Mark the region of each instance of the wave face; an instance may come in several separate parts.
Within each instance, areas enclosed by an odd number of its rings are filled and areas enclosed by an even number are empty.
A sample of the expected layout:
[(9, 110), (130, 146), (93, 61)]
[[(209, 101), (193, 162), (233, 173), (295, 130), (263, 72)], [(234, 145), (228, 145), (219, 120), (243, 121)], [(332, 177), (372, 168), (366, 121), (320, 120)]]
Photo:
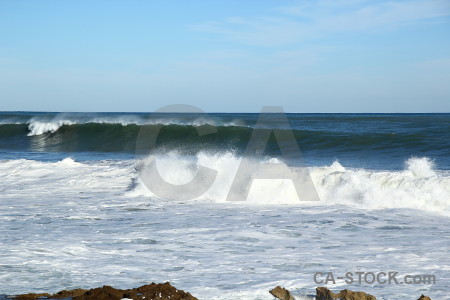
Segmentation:
[[(64, 114), (60, 113), (0, 113), (0, 151), (81, 153), (86, 152), (135, 154), (137, 140), (142, 129), (160, 130), (154, 150), (161, 152), (176, 151), (188, 155), (194, 155), (202, 151), (217, 153), (221, 151), (230, 151), (239, 155), (245, 153), (259, 114), (186, 114), (164, 113), (157, 114), (93, 113)], [(426, 156), (432, 158), (440, 169), (450, 169), (450, 114), (391, 114), (288, 114), (289, 124), (281, 122), (275, 116), (263, 125), (266, 129), (291, 130), (307, 162), (311, 165), (328, 164), (337, 159), (351, 166), (360, 166), (380, 169), (387, 168), (401, 169), (403, 161), (412, 156)], [(265, 155), (279, 158), (281, 154), (277, 140), (272, 134), (265, 149)], [(213, 133), (199, 136), (198, 130), (213, 131)]]

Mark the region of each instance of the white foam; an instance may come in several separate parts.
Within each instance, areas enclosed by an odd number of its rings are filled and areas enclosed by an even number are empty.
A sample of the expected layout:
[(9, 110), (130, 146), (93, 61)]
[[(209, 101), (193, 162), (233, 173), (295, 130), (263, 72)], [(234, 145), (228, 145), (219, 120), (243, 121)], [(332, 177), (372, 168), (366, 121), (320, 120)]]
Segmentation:
[(406, 168), (410, 171), (413, 176), (420, 178), (424, 178), (429, 177), (436, 176), (436, 174), (434, 170), (433, 171), (434, 166), (434, 162), (428, 158), (427, 157), (419, 158), (415, 157), (411, 157), (411, 158), (407, 160), (405, 164)]
[[(406, 163), (407, 168), (402, 171), (379, 171), (360, 169), (347, 169), (336, 161), (330, 166), (309, 168), (309, 170), (322, 204), (341, 204), (363, 208), (373, 209), (386, 208), (411, 208), (432, 211), (450, 211), (450, 176), (444, 173), (438, 174), (434, 171), (432, 162), (427, 158), (411, 158)], [(146, 161), (138, 163), (137, 167), (140, 171), (148, 161), (156, 160), (159, 172), (166, 181), (173, 184), (184, 184), (191, 181), (194, 177), (200, 165), (219, 171), (215, 181), (208, 191), (196, 200), (207, 200), (215, 202), (222, 202), (226, 201), (229, 190), (234, 179), (241, 160), (230, 152), (210, 155), (202, 152), (194, 157), (187, 158), (179, 155), (175, 152), (167, 154), (147, 157)], [(287, 179), (258, 179), (253, 181), (246, 203), (259, 204), (308, 204), (308, 202), (300, 202), (291, 180)], [(145, 187), (141, 181), (135, 191), (136, 195), (147, 195), (152, 197), (156, 195)], [(283, 163), (278, 160), (266, 160), (262, 163)], [(205, 182), (200, 182), (198, 188), (202, 188)], [(255, 161), (255, 165), (259, 163)]]
[[(64, 114), (60, 114), (50, 119), (42, 117), (34, 117), (28, 121), (28, 127), (29, 131), (28, 136), (33, 136), (56, 132), (61, 126), (68, 125), (93, 123), (102, 124), (119, 124), (123, 126), (132, 125), (187, 125), (196, 126), (196, 127), (205, 125), (218, 126), (246, 126), (241, 120), (234, 120), (230, 122), (222, 122), (216, 119), (203, 117), (198, 117), (192, 120), (186, 120), (174, 118), (158, 118), (154, 117), (146, 118), (134, 115), (126, 116), (128, 115), (119, 116), (103, 117), (87, 116), (77, 117)], [(17, 125), (21, 123), (13, 123)]]
[(411, 158), (406, 163), (407, 168), (402, 171), (377, 171), (361, 169), (347, 170), (337, 162), (329, 167), (316, 167), (311, 169), (311, 175), (320, 197), (323, 202), (333, 204), (344, 204), (361, 208), (411, 208), (429, 211), (446, 212), (450, 211), (450, 176), (444, 172), (438, 173), (434, 171), (432, 162), (427, 158)]
[[(9, 195), (20, 195), (24, 194), (28, 197), (33, 197), (41, 192), (49, 191), (58, 194), (69, 193), (67, 194), (85, 193), (106, 188), (113, 190), (118, 190), (123, 191), (129, 183), (132, 162), (114, 163), (102, 164), (104, 163), (91, 164), (76, 162), (73, 158), (69, 157), (57, 162), (43, 162), (23, 159), (0, 161), (0, 191), (8, 191)], [(128, 168), (118, 167), (123, 165), (128, 165)]]
[[(450, 176), (448, 172), (434, 170), (432, 162), (427, 158), (411, 158), (406, 163), (407, 168), (400, 171), (378, 171), (363, 169), (347, 169), (337, 161), (329, 166), (308, 168), (320, 199), (318, 203), (300, 201), (290, 179), (257, 179), (253, 181), (247, 199), (239, 203), (256, 205), (277, 204), (304, 205), (332, 205), (337, 204), (366, 209), (399, 208), (409, 208), (450, 214)], [(176, 151), (165, 154), (151, 156), (144, 160), (137, 161), (134, 167), (132, 160), (120, 163), (88, 164), (77, 162), (70, 157), (58, 162), (50, 163), (26, 160), (12, 160), (0, 162), (0, 167), (2, 182), (0, 189), (10, 189), (15, 186), (20, 190), (48, 188), (76, 190), (83, 191), (88, 186), (94, 189), (101, 189), (109, 186), (115, 190), (121, 190), (129, 197), (146, 197), (159, 198), (143, 184), (140, 175), (149, 162), (155, 159), (161, 176), (168, 182), (174, 184), (184, 184), (190, 182), (195, 176), (200, 165), (217, 171), (216, 179), (206, 192), (191, 201), (225, 202), (242, 159), (229, 152), (217, 154), (200, 153), (191, 157), (181, 156)], [(261, 163), (283, 163), (276, 159), (264, 159)], [(64, 182), (84, 183), (80, 186), (59, 185)], [(127, 192), (126, 190), (133, 180), (137, 184)], [(205, 182), (199, 182), (195, 189), (204, 187)], [(27, 186), (23, 184), (22, 180), (27, 180)], [(255, 165), (260, 163), (254, 160)]]
[[(13, 294), (32, 292), (55, 292), (63, 289), (90, 288), (107, 284), (118, 288), (135, 287), (150, 282), (170, 282), (176, 287), (190, 292), (201, 299), (273, 299), (268, 290), (280, 284), (298, 295), (312, 294), (317, 285), (313, 280), (314, 273), (332, 271), (338, 276), (350, 271), (398, 271), (401, 275), (421, 273), (436, 275), (436, 285), (346, 285), (341, 281), (330, 287), (334, 290), (345, 288), (363, 290), (382, 299), (405, 299), (412, 295), (428, 294), (434, 299), (444, 299), (447, 291), (445, 278), (449, 275), (449, 258), (445, 250), (449, 241), (449, 224), (447, 216), (425, 213), (421, 211), (377, 209), (383, 207), (421, 207), (425, 210), (445, 209), (443, 199), (449, 199), (449, 174), (431, 168), (436, 175), (418, 178), (409, 167), (400, 171), (380, 171), (349, 169), (336, 162), (329, 166), (310, 168), (312, 177), (322, 198), (322, 205), (304, 206), (302, 202), (293, 202), (289, 205), (260, 206), (258, 200), (251, 205), (222, 202), (227, 183), (235, 173), (239, 159), (232, 153), (213, 154), (201, 153), (194, 157), (183, 157), (176, 153), (157, 155), (158, 164), (168, 181), (184, 183), (194, 175), (197, 165), (201, 164), (223, 172), (218, 181), (207, 193), (209, 200), (185, 201), (169, 201), (151, 197), (145, 186), (132, 184), (139, 176), (139, 165), (146, 161), (103, 161), (81, 162), (68, 158), (55, 163), (29, 160), (0, 160), (0, 252), (2, 256), (0, 282), (7, 282), (0, 293)], [(280, 200), (289, 188), (280, 186), (264, 204)], [(427, 192), (440, 201), (435, 203), (422, 200)], [(22, 282), (28, 282), (31, 290), (25, 290)], [(264, 163), (280, 161), (264, 159)], [(404, 202), (395, 201), (403, 196)]]
[(70, 125), (74, 124), (74, 122), (67, 120), (42, 121), (34, 120), (32, 119), (29, 124), (28, 128), (30, 132), (29, 131), (28, 136), (32, 136), (41, 135), (47, 133), (52, 133), (57, 131), (61, 126), (66, 125)]
[[(231, 152), (216, 154), (209, 154), (201, 152), (194, 157), (184, 157), (179, 155), (175, 150), (167, 154), (154, 156), (153, 155), (138, 163), (137, 168), (141, 171), (148, 166), (149, 163), (155, 160), (160, 174), (168, 183), (179, 185), (185, 184), (191, 181), (195, 176), (199, 166), (204, 166), (217, 171), (216, 179), (207, 192), (193, 200), (206, 200), (214, 202), (225, 202), (242, 159), (237, 157)], [(291, 180), (279, 179), (255, 179), (252, 184), (247, 198), (241, 200), (251, 204), (290, 204), (298, 203), (299, 199)], [(141, 179), (136, 191), (138, 195), (157, 196), (145, 187)], [(265, 159), (260, 162), (252, 160), (248, 163), (256, 168), (259, 163), (274, 163), (283, 164), (277, 159)], [(207, 184), (206, 181), (199, 181), (196, 186), (189, 187), (194, 190), (201, 189)]]

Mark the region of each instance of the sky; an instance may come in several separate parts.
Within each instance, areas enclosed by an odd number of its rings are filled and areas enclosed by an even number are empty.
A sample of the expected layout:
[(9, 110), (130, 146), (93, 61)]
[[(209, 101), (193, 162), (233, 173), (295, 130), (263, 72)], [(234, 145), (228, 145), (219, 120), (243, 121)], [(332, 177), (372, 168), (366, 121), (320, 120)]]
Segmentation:
[(207, 112), (259, 112), (263, 106), (282, 106), (286, 112), (355, 112), (359, 113), (432, 112), (450, 112), (450, 0), (369, 1), (365, 0), (329, 0), (307, 1), (267, 0), (188, 0), (119, 1), (17, 0), (0, 0), (0, 111), (95, 111), (150, 112), (172, 104), (186, 104), (195, 106)]

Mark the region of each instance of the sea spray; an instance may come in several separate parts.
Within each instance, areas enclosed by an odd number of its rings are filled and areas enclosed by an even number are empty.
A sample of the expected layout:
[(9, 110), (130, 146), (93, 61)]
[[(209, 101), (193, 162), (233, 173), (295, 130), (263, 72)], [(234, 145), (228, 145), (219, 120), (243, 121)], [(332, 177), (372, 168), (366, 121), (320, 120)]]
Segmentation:
[[(433, 169), (433, 164), (427, 157), (422, 158), (409, 158), (405, 164), (407, 168), (400, 171), (385, 171), (365, 169), (347, 169), (337, 161), (329, 166), (315, 167), (310, 167), (310, 173), (320, 198), (321, 205), (340, 204), (370, 209), (393, 208), (411, 208), (429, 211), (446, 212), (450, 210), (450, 175), (446, 172), (437, 173)], [(186, 157), (174, 151), (167, 154), (152, 156), (151, 160), (155, 159), (162, 177), (174, 184), (182, 184), (190, 181), (195, 176), (198, 165), (203, 165), (218, 171), (218, 175), (212, 187), (203, 195), (195, 199), (217, 202), (224, 202), (239, 165), (241, 158), (231, 152), (211, 154), (201, 152), (194, 156)], [(246, 203), (259, 204), (307, 204), (300, 202), (291, 181), (282, 179), (255, 179)], [(143, 186), (141, 181), (138, 192), (151, 196), (156, 196)], [(262, 163), (284, 163), (278, 159), (266, 158)], [(139, 171), (146, 160), (137, 162), (137, 168)], [(429, 176), (418, 176), (419, 169), (422, 175), (431, 175)]]

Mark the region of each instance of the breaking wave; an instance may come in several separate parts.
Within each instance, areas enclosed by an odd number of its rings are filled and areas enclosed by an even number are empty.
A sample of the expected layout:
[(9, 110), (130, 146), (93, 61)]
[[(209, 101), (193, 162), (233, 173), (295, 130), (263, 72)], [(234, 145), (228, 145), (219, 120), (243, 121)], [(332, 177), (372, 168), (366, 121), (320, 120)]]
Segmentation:
[[(320, 166), (308, 168), (311, 177), (320, 199), (320, 204), (335, 204), (374, 209), (387, 208), (410, 208), (438, 212), (450, 210), (450, 174), (445, 171), (437, 171), (433, 169), (433, 162), (426, 157), (418, 158), (414, 157), (406, 160), (404, 170), (398, 171), (378, 171), (366, 169), (347, 169), (337, 161), (328, 166)], [(232, 153), (226, 153), (211, 155), (200, 153), (194, 157), (183, 157), (173, 152), (168, 154), (156, 156), (158, 170), (163, 178), (168, 182), (174, 184), (184, 184), (192, 180), (196, 173), (199, 165), (206, 166), (218, 171), (216, 179), (206, 193), (196, 199), (217, 202), (225, 202), (241, 160)], [(290, 179), (258, 179), (253, 181), (250, 191), (245, 203), (260, 204), (297, 204), (314, 205), (319, 203), (301, 201)], [(134, 196), (143, 195), (156, 197), (138, 176), (136, 186), (129, 194)], [(137, 163), (137, 170), (141, 173), (144, 168), (148, 159), (156, 159), (151, 157)], [(261, 163), (284, 163), (277, 159), (267, 159)], [(205, 183), (200, 181), (198, 188), (202, 188)], [(297, 167), (296, 172), (302, 171)]]
[(137, 126), (152, 125), (181, 125), (197, 127), (206, 125), (217, 126), (237, 126), (238, 122), (219, 123), (212, 119), (202, 118), (198, 118), (188, 121), (184, 121), (177, 119), (163, 118), (159, 119), (155, 118), (150, 119), (134, 116), (122, 116), (120, 117), (101, 117), (78, 119), (65, 119), (55, 118), (49, 121), (36, 118), (31, 119), (28, 123), (29, 136), (41, 135), (47, 133), (53, 133), (58, 131), (64, 125), (80, 125), (89, 124), (91, 127), (95, 124), (102, 125), (117, 125), (126, 126), (133, 125)]
[[(141, 176), (149, 159), (155, 159), (160, 175), (168, 182), (174, 184), (184, 184), (190, 182), (197, 172), (199, 166), (205, 166), (217, 171), (217, 175), (213, 183), (204, 194), (190, 201), (225, 202), (232, 183), (242, 159), (231, 152), (212, 154), (201, 152), (193, 156), (184, 156), (174, 151), (135, 161), (101, 161), (79, 162), (69, 158), (59, 162), (43, 162), (23, 159), (0, 161), (1, 178), (0, 191), (13, 190), (16, 185), (18, 192), (34, 194), (38, 191), (49, 191), (53, 194), (68, 192), (75, 195), (78, 189), (85, 195), (87, 185), (91, 191), (106, 193), (120, 190), (128, 197), (143, 197), (147, 199), (160, 199), (166, 201), (186, 201), (178, 199), (162, 199), (151, 192), (143, 182)], [(257, 179), (253, 181), (248, 197), (237, 203), (244, 204), (339, 205), (371, 209), (394, 208), (407, 208), (446, 213), (450, 213), (450, 172), (435, 170), (431, 159), (412, 157), (405, 162), (405, 169), (398, 171), (382, 171), (366, 169), (348, 169), (337, 161), (327, 166), (317, 166), (308, 168), (310, 175), (321, 201), (300, 201), (298, 196), (290, 179)], [(273, 163), (284, 164), (281, 160), (274, 158), (267, 158), (255, 163), (255, 167), (260, 163)], [(197, 188), (203, 188), (206, 182), (199, 182)], [(302, 171), (296, 166), (295, 172)], [(42, 186), (48, 187), (43, 190)]]
[[(212, 150), (245, 151), (253, 131), (252, 126), (238, 120), (226, 122), (204, 118), (197, 118), (190, 120), (183, 120), (175, 118), (147, 119), (134, 116), (125, 116), (112, 118), (104, 117), (79, 119), (73, 118), (54, 118), (50, 120), (36, 118), (20, 123), (13, 121), (0, 124), (0, 148), (7, 149), (17, 149), (30, 151), (89, 152), (124, 152), (133, 153), (136, 149), (136, 143), (142, 128), (158, 130), (158, 146), (167, 150), (178, 150), (187, 152), (191, 154), (206, 150)], [(327, 151), (352, 153), (361, 151), (379, 153), (383, 151), (391, 151), (395, 149), (398, 153), (423, 153), (429, 151), (443, 153), (448, 150), (441, 145), (437, 145), (435, 140), (431, 141), (428, 135), (413, 133), (396, 134), (388, 133), (372, 133), (346, 134), (327, 131), (296, 128), (292, 132), (302, 151)], [(279, 156), (279, 145), (275, 138), (271, 135), (266, 150), (268, 155)], [(205, 129), (212, 133), (199, 136), (198, 129)]]

